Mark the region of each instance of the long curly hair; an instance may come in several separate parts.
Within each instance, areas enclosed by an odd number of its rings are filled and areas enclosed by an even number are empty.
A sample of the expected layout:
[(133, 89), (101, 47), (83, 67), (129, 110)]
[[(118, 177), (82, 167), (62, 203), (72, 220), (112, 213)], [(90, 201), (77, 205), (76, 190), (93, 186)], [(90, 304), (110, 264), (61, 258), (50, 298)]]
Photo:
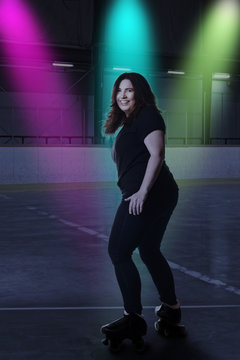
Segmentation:
[(134, 89), (135, 105), (133, 112), (131, 114), (131, 118), (136, 116), (142, 107), (149, 106), (153, 107), (160, 112), (160, 111), (157, 107), (155, 97), (148, 82), (141, 74), (133, 72), (129, 73), (124, 73), (119, 76), (115, 82), (113, 87), (111, 101), (111, 109), (108, 114), (106, 121), (103, 127), (105, 130), (105, 134), (114, 134), (119, 127), (127, 123), (127, 118), (125, 114), (119, 107), (116, 100), (117, 92), (119, 87), (122, 80), (126, 79), (130, 80), (132, 84)]

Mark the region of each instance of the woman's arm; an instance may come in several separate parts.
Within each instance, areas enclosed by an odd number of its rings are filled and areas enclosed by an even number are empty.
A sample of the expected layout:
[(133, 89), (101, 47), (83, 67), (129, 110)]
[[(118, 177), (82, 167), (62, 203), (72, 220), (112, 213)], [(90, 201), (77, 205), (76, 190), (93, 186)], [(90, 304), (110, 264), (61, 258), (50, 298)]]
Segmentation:
[(165, 156), (165, 149), (164, 132), (160, 130), (155, 130), (149, 134), (145, 137), (144, 142), (150, 154), (150, 158), (149, 158), (144, 177), (141, 185), (139, 191), (134, 194), (126, 199), (124, 201), (130, 201), (129, 206), (129, 214), (138, 215), (142, 212), (144, 202), (145, 202), (149, 192), (156, 180), (158, 176), (162, 166)]

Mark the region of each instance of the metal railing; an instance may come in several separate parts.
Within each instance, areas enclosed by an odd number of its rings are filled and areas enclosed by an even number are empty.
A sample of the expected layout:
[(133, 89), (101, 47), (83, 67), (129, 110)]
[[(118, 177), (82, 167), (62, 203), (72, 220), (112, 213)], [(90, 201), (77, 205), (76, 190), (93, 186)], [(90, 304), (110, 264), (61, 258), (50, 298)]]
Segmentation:
[[(63, 146), (72, 145), (76, 146), (81, 145), (103, 145), (112, 146), (104, 137), (98, 138), (93, 137), (95, 136), (35, 136), (13, 135), (15, 136), (7, 135), (0, 135), (0, 145), (56, 145), (65, 145)], [(165, 145), (171, 145), (175, 146), (188, 145), (202, 145), (202, 137), (190, 137), (186, 139), (186, 137), (168, 137)], [(236, 137), (235, 138), (229, 137), (210, 137), (210, 145), (240, 145), (240, 138)]]
[[(0, 145), (65, 145), (63, 146), (72, 145), (104, 145), (109, 146), (112, 144), (104, 137), (96, 137), (93, 135), (86, 135), (87, 130), (85, 114), (84, 114), (81, 128), (79, 132), (84, 135), (25, 135), (21, 134), (15, 135), (12, 134), (14, 126), (12, 123), (11, 130), (0, 129), (2, 133), (0, 136)], [(182, 145), (203, 145), (205, 141), (203, 140), (202, 129), (199, 128), (199, 136), (191, 136), (192, 118), (188, 112), (176, 113), (167, 111), (162, 113), (165, 120), (167, 129), (166, 136), (166, 145), (171, 145), (175, 146)], [(224, 136), (211, 136), (209, 140), (209, 145), (240, 145), (240, 137), (236, 136), (234, 137), (222, 135)], [(170, 116), (173, 120), (180, 116), (181, 118), (181, 126), (179, 131), (169, 131), (169, 126), (172, 125), (172, 119), (170, 123)], [(12, 106), (12, 114), (13, 118), (10, 121), (14, 119), (15, 115), (15, 110)], [(194, 113), (194, 116), (198, 116), (200, 119), (200, 113)], [(63, 115), (61, 111), (61, 120)], [(62, 132), (60, 128), (60, 133)]]
[[(37, 145), (41, 144), (50, 145), (48, 144), (55, 145), (68, 145), (89, 144), (93, 144), (95, 143), (94, 138), (94, 136), (36, 136), (14, 135), (15, 136), (8, 135), (0, 135), (0, 140), (0, 144), (4, 145), (7, 144), (13, 144), (32, 145), (30, 144)], [(2, 139), (4, 142), (1, 141)], [(75, 140), (75, 142), (72, 141)]]
[(240, 137), (233, 137), (235, 138), (229, 137), (212, 137), (210, 138), (210, 142), (212, 145), (214, 141), (218, 141), (219, 142), (215, 145), (219, 144), (230, 145), (240, 145)]

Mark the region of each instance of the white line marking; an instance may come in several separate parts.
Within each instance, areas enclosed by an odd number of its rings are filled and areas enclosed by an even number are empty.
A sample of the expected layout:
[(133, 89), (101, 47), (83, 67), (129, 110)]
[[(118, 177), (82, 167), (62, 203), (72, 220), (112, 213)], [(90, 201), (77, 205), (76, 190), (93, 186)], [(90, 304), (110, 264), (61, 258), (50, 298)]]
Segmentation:
[[(77, 307), (11, 307), (4, 307), (0, 308), (0, 311), (60, 311), (73, 311), (78, 310), (82, 311), (89, 310), (121, 310), (124, 308), (121, 306), (111, 306), (107, 307), (103, 306), (91, 306), (93, 307), (85, 306), (79, 306)], [(227, 305), (185, 305), (187, 306), (182, 305), (181, 308), (184, 309), (208, 309), (229, 308), (240, 308), (240, 304), (238, 305), (234, 305), (231, 304)], [(143, 306), (143, 309), (155, 309), (155, 306)]]
[(108, 241), (108, 239), (109, 237), (105, 235), (98, 233), (97, 237), (103, 239), (104, 241)]
[(7, 199), (12, 199), (12, 198), (6, 195), (2, 194), (0, 194), (0, 198)]
[(170, 261), (168, 261), (169, 264), (172, 269), (175, 269), (185, 274), (203, 281), (207, 283), (212, 284), (216, 286), (221, 287), (227, 291), (231, 292), (237, 295), (240, 295), (240, 289), (236, 288), (237, 287), (230, 286), (224, 282), (221, 281), (216, 279), (213, 279), (206, 275), (204, 275), (199, 272), (190, 270), (185, 267), (181, 266)]
[(64, 224), (70, 227), (75, 228), (80, 231), (84, 232), (90, 235), (96, 236), (106, 241), (108, 241), (108, 236), (100, 233), (92, 229), (82, 225), (66, 220), (57, 216), (53, 214), (50, 214), (44, 211), (40, 210), (36, 207), (32, 206), (27, 206), (25, 207), (29, 210), (36, 210), (38, 214), (48, 216), (49, 219), (55, 219)]
[(240, 289), (237, 288), (232, 286), (229, 286), (225, 287), (225, 290), (231, 292), (236, 293), (234, 294), (240, 295)]
[(43, 215), (50, 215), (45, 211), (40, 210), (39, 209), (38, 214)]
[[(169, 264), (172, 269), (177, 270), (187, 275), (202, 281), (206, 283), (214, 285), (218, 287), (222, 287), (224, 290), (232, 293), (236, 295), (240, 295), (240, 289), (233, 286), (231, 286), (226, 283), (222, 281), (217, 279), (213, 279), (208, 276), (201, 273), (200, 272), (191, 270), (170, 261), (168, 261)], [(76, 228), (78, 230), (97, 237), (100, 238), (105, 241), (108, 242), (108, 236), (98, 232), (94, 230), (79, 224), (74, 223), (58, 217), (54, 215), (51, 215), (46, 212), (42, 211), (40, 212), (36, 207), (32, 207), (28, 206), (27, 208), (30, 210), (37, 210), (37, 212), (42, 214), (43, 215), (48, 215), (48, 218), (56, 219), (62, 223), (70, 227)]]
[(25, 207), (29, 210), (37, 210), (37, 208), (33, 206), (27, 206)]
[(98, 235), (98, 231), (97, 233), (96, 231), (83, 226), (79, 226), (81, 227), (78, 227), (78, 230), (85, 232), (91, 235)]
[(51, 219), (58, 219), (58, 216), (54, 215), (49, 215), (48, 218)]
[(58, 218), (58, 222), (59, 221), (64, 224), (68, 226), (77, 228), (81, 225), (65, 220), (61, 218)]
[(181, 306), (181, 308), (191, 309), (195, 309), (214, 308), (212, 309), (219, 308), (240, 308), (240, 304), (238, 305), (195, 305)]

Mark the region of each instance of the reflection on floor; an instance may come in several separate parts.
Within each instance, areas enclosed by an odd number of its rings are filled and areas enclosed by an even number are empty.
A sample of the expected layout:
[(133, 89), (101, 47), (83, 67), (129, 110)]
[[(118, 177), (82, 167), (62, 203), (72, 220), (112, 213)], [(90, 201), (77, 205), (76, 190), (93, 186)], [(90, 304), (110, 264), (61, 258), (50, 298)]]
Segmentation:
[[(121, 196), (115, 184), (55, 184), (57, 185), (0, 186), (0, 215), (1, 227), (0, 254), (1, 266), (0, 289), (0, 360), (26, 360), (30, 359), (55, 360), (72, 360), (109, 359), (114, 356), (101, 344), (100, 326), (122, 316), (122, 300), (107, 252), (107, 241), (113, 218)], [(142, 282), (142, 301), (144, 305), (144, 315), (148, 325), (148, 332), (146, 338), (149, 348), (141, 357), (145, 359), (224, 360), (239, 360), (240, 287), (239, 280), (240, 180), (216, 180), (181, 181), (179, 202), (166, 233), (162, 248), (173, 269), (176, 283), (177, 293), (183, 307), (183, 320), (188, 330), (188, 337), (184, 339), (166, 339), (159, 336), (154, 329), (154, 306), (159, 304), (158, 295), (150, 277), (137, 252), (134, 253), (134, 259), (140, 271)], [(125, 359), (139, 358), (130, 343), (126, 342), (121, 354), (115, 356), (121, 356)]]

